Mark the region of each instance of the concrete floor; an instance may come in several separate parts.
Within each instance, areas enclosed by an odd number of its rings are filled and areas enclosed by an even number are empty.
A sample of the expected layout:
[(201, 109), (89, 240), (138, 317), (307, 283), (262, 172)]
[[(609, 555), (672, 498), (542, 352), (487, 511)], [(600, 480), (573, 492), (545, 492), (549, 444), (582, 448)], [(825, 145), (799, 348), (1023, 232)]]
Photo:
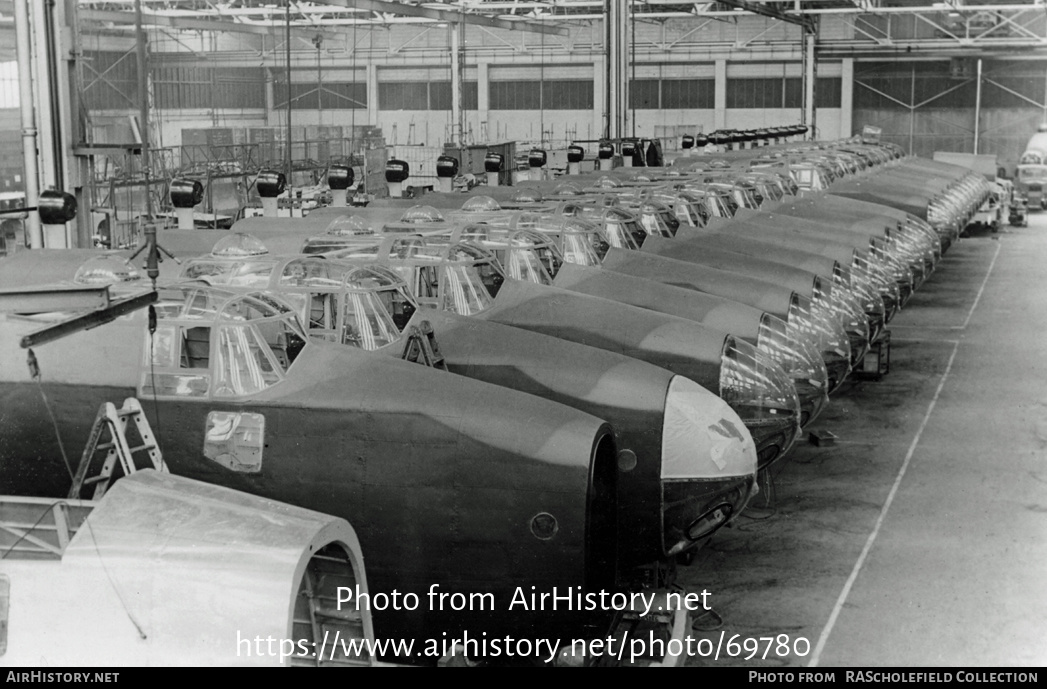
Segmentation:
[[(696, 639), (711, 639), (686, 661), (691, 665), (770, 667), (839, 666), (1027, 666), (1047, 663), (1047, 284), (1047, 213), (1031, 214), (1029, 227), (978, 233), (953, 246), (929, 280), (892, 322), (891, 372), (880, 382), (848, 382), (813, 428), (830, 430), (840, 438), (831, 447), (798, 446), (783, 466), (775, 467), (772, 490), (763, 492), (733, 529), (722, 530), (681, 574), (678, 582), (689, 590), (709, 590), (709, 601), (724, 622), (716, 630), (692, 633)], [(726, 657), (726, 643), (737, 633), (737, 644), (749, 637), (788, 635), (791, 651), (779, 658), (776, 642), (763, 659), (767, 642), (760, 642), (756, 657)], [(708, 655), (720, 643), (719, 660)]]

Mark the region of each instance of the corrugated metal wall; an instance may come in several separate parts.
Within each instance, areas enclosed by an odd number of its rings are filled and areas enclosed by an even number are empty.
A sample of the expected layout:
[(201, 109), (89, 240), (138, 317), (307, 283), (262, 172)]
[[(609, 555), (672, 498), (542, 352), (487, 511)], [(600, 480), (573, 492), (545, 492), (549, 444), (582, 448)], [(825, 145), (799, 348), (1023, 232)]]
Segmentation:
[(80, 62), (84, 74), (83, 97), (87, 107), (92, 110), (117, 110), (138, 108), (138, 72), (134, 52), (85, 51)]
[[(404, 110), (431, 110), (450, 111), (452, 102), (452, 86), (450, 81), (400, 81), (378, 82), (378, 108), (383, 111)], [(478, 86), (476, 81), (463, 82), (463, 107), (467, 110), (476, 110), (478, 106)]]
[[(366, 109), (368, 104), (366, 78), (366, 71), (362, 69), (352, 70), (324, 70), (321, 83), (315, 69), (302, 68), (291, 70), (291, 99), (295, 109), (349, 110), (356, 109)], [(274, 109), (281, 110), (286, 108), (287, 100), (286, 70), (272, 70)], [(264, 73), (261, 93), (264, 95)]]
[(221, 66), (207, 67), (174, 65), (176, 66), (152, 66), (151, 75), (155, 108), (175, 110), (210, 109), (257, 109), (266, 107), (265, 96), (265, 69)]
[(629, 92), (631, 109), (714, 109), (715, 86), (713, 78), (697, 79), (649, 78), (651, 79), (637, 79), (631, 83)]
[(1039, 124), (1047, 120), (1047, 62), (1019, 61), (1001, 61), (983, 62), (982, 96), (979, 153), (996, 154), (1011, 174), (1027, 143)]
[(591, 110), (594, 106), (594, 86), (591, 78), (587, 80), (565, 79), (497, 81), (492, 79), (489, 84), (489, 110)]

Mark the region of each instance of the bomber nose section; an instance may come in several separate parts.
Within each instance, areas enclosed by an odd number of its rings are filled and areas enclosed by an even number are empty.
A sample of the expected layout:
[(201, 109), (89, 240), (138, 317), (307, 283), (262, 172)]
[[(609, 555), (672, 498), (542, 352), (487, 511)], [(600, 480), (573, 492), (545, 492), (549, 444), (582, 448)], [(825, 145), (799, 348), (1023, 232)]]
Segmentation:
[(833, 286), (831, 290), (827, 287), (816, 300), (816, 304), (822, 307), (826, 315), (842, 325), (847, 336), (850, 347), (851, 364), (852, 368), (864, 357), (869, 348), (871, 339), (870, 334), (870, 325), (860, 304), (849, 290)]
[(808, 339), (814, 342), (818, 349), (827, 370), (829, 391), (831, 393), (841, 385), (851, 368), (850, 344), (849, 339), (841, 324), (814, 308), (810, 300), (793, 293), (787, 319), (790, 335), (798, 339)]
[(667, 555), (674, 556), (697, 545), (741, 512), (752, 493), (757, 471), (757, 452), (753, 438), (736, 412), (721, 399), (686, 377), (677, 376), (672, 379), (667, 393), (663, 426), (661, 475), (663, 510), (663, 546)]
[(867, 320), (869, 332), (869, 339), (870, 343), (877, 341), (881, 335), (887, 319), (887, 308), (884, 300), (866, 272), (856, 270), (851, 272), (849, 280), (845, 285), (851, 290), (852, 295), (860, 310)]
[(879, 295), (884, 307), (884, 324), (888, 323), (896, 314), (900, 308), (902, 301), (900, 287), (895, 281), (893, 276), (881, 265), (876, 263), (870, 263), (866, 257), (857, 258), (852, 268), (852, 275), (869, 283), (874, 292)]
[(757, 450), (758, 468), (762, 470), (781, 457), (792, 447), (800, 432), (801, 409), (796, 390), (787, 374), (765, 353), (732, 336), (726, 339), (721, 357), (720, 396), (739, 416), (751, 434)]
[(816, 348), (810, 342), (793, 338), (788, 333), (788, 326), (784, 321), (769, 314), (764, 314), (761, 318), (757, 340), (758, 350), (765, 352), (782, 367), (791, 380), (797, 392), (801, 410), (800, 425), (804, 427), (818, 417), (828, 402), (828, 373), (825, 365)]

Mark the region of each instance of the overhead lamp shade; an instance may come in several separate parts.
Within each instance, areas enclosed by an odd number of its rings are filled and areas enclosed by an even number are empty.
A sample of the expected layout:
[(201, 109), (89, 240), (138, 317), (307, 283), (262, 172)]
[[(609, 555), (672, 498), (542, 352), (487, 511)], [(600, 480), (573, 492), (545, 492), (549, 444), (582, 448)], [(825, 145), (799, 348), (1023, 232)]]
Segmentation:
[(436, 163), (436, 171), (437, 177), (444, 178), (454, 178), (459, 173), (459, 162), (457, 158), (450, 156), (439, 156)]
[(202, 183), (198, 180), (182, 178), (176, 178), (171, 181), (169, 192), (172, 205), (176, 208), (192, 208), (202, 202), (204, 193), (204, 188)]
[(402, 183), (408, 179), (410, 172), (410, 165), (405, 161), (397, 159), (389, 159), (386, 164), (385, 175), (387, 183)]
[(56, 225), (63, 224), (75, 218), (77, 211), (77, 203), (75, 197), (71, 194), (55, 190), (46, 190), (40, 193), (37, 205), (41, 222), (48, 225)]
[(283, 173), (272, 170), (264, 170), (258, 173), (256, 180), (256, 188), (259, 194), (263, 198), (273, 198), (277, 197), (286, 190), (286, 178)]
[(504, 155), (496, 152), (488, 152), (485, 157), (484, 161), (485, 171), (489, 173), (497, 173), (502, 171), (504, 163)]
[(343, 165), (331, 165), (329, 169), (327, 178), (330, 189), (335, 190), (345, 190), (349, 188), (355, 180), (355, 174), (352, 167)]

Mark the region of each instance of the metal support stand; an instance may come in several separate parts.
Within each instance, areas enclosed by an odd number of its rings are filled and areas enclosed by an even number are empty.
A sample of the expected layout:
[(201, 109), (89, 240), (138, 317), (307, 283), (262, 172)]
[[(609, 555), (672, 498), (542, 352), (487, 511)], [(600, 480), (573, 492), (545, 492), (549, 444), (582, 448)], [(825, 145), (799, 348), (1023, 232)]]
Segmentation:
[(852, 374), (863, 380), (879, 380), (890, 371), (890, 356), (891, 334), (889, 330), (884, 330), (879, 339), (870, 345), (870, 348)]

